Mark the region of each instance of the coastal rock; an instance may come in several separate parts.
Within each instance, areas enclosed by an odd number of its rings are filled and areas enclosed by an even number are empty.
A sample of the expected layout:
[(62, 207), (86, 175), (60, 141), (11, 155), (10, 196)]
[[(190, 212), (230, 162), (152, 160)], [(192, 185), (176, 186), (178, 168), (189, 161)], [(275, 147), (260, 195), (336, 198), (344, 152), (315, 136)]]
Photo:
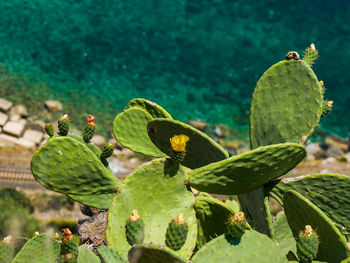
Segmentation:
[(326, 156), (330, 157), (334, 157), (334, 158), (338, 159), (344, 155), (344, 151), (337, 145), (330, 145), (326, 151)]
[(0, 125), (1, 127), (5, 125), (5, 124), (8, 120), (8, 115), (2, 112), (0, 112)]
[(62, 103), (58, 101), (54, 100), (50, 100), (46, 101), (44, 105), (45, 107), (49, 112), (62, 111), (63, 109)]
[(10, 110), (13, 104), (11, 104), (13, 103), (5, 99), (1, 98), (0, 99), (0, 110), (4, 112), (6, 112)]
[(35, 147), (35, 143), (25, 138), (18, 138), (8, 135), (4, 134), (0, 134), (0, 146), (5, 147), (19, 146), (27, 148), (30, 148)]
[(327, 136), (324, 143), (326, 147), (327, 145), (328, 147), (332, 145), (338, 146), (340, 148), (345, 152), (347, 152), (349, 149), (350, 142), (349, 141), (340, 139), (333, 136)]
[(23, 138), (27, 139), (35, 143), (36, 144), (40, 144), (44, 136), (45, 135), (41, 132), (36, 130), (31, 129), (27, 129), (24, 133)]
[(21, 137), (25, 129), (25, 124), (19, 123), (20, 122), (8, 121), (3, 128), (3, 132), (16, 137)]
[(91, 142), (92, 142), (96, 145), (101, 148), (106, 144), (106, 140), (103, 136), (99, 135), (95, 135), (91, 140)]
[(13, 107), (10, 112), (12, 114), (16, 114), (21, 116), (22, 117), (28, 117), (28, 113), (27, 108), (23, 105), (17, 105)]
[(30, 122), (27, 124), (27, 128), (30, 129), (39, 131), (45, 133), (45, 124), (44, 122), (40, 120), (35, 120), (37, 121)]
[(325, 156), (325, 153), (323, 149), (321, 148), (320, 143), (311, 143), (306, 146), (307, 156), (308, 159), (311, 160), (322, 158)]
[(9, 120), (11, 121), (18, 122), (21, 118), (21, 116), (19, 114), (11, 113), (10, 114)]
[(222, 138), (226, 137), (227, 133), (226, 135), (225, 129), (223, 125), (215, 125), (214, 131), (214, 135), (217, 137)]
[(188, 124), (197, 129), (201, 131), (204, 131), (208, 125), (206, 122), (198, 120), (190, 120), (188, 123)]

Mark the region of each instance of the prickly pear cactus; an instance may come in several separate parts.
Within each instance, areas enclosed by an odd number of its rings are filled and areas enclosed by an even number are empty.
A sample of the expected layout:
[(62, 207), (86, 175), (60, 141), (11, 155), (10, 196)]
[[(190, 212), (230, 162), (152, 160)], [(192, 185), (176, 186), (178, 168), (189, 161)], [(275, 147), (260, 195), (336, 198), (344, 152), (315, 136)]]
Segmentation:
[(317, 207), (311, 202), (300, 194), (292, 190), (286, 192), (283, 197), (283, 200), (285, 212), (289, 225), (292, 230), (294, 236), (297, 240), (300, 231), (304, 231), (305, 225), (309, 225), (316, 230), (319, 237), (320, 242), (317, 255), (315, 259), (317, 260), (324, 261), (331, 263), (335, 263), (347, 258), (350, 254), (345, 238), (334, 225), (330, 219)]
[(292, 59), (282, 61), (274, 65), (263, 74), (256, 86), (252, 99), (250, 114), (250, 142), (253, 149), (260, 146), (287, 142), (304, 143), (311, 134), (318, 123), (322, 113), (323, 94), (323, 90), (314, 72), (304, 61)]
[(52, 237), (48, 235), (44, 234), (39, 235), (34, 237), (27, 241), (23, 247), (17, 254), (11, 263), (55, 263), (59, 259), (60, 253), (60, 246), (58, 242)]
[(192, 258), (192, 263), (215, 263), (219, 262), (226, 263), (255, 262), (253, 263), (288, 263), (288, 262), (284, 254), (274, 243), (274, 242), (265, 235), (252, 230), (247, 230), (245, 234), (240, 238), (234, 239), (227, 234), (226, 235), (222, 235), (212, 240), (200, 249)]
[(287, 255), (289, 251), (296, 253), (296, 242), (293, 236), (293, 234), (288, 224), (288, 222), (284, 212), (281, 212), (276, 215), (276, 219), (273, 223), (274, 233), (274, 240), (275, 242), (282, 251)]
[(228, 218), (227, 225), (227, 230), (230, 236), (235, 239), (236, 238), (240, 238), (245, 232), (248, 228), (248, 224), (245, 218), (244, 213), (240, 211), (232, 215)]
[(131, 214), (131, 216), (127, 219), (125, 227), (125, 232), (126, 238), (129, 244), (132, 246), (136, 244), (139, 244), (143, 242), (145, 233), (144, 232), (144, 223), (142, 219), (140, 218), (136, 209), (134, 209)]
[(197, 229), (194, 206), (196, 200), (185, 184), (187, 177), (184, 167), (180, 166), (174, 166), (172, 162), (166, 159), (159, 159), (143, 165), (136, 170), (124, 180), (124, 184), (115, 196), (109, 211), (109, 220), (107, 230), (107, 239), (111, 247), (117, 250), (125, 259), (128, 251), (131, 247), (126, 239), (125, 232), (125, 224), (133, 209), (137, 209), (139, 217), (143, 219), (145, 235), (144, 243), (151, 243), (165, 246), (165, 236), (168, 224), (171, 220), (177, 217), (179, 213), (183, 214), (184, 221), (188, 224), (188, 233), (186, 241), (182, 248), (178, 251), (178, 255), (188, 258), (190, 257), (195, 246)]
[(14, 250), (14, 246), (12, 244), (2, 241), (0, 241), (0, 263), (10, 263), (12, 260), (14, 256), (15, 251)]
[(152, 116), (152, 118), (167, 118), (172, 119), (171, 115), (163, 108), (157, 104), (151, 101), (142, 98), (138, 98), (130, 101), (125, 108), (126, 109), (128, 109), (134, 107), (138, 107), (142, 109)]
[(166, 233), (166, 237), (165, 242), (168, 247), (176, 251), (180, 249), (184, 244), (186, 241), (187, 236), (188, 232), (188, 224), (184, 221), (182, 213), (180, 213), (177, 218), (171, 221), (168, 226)]
[(180, 256), (171, 249), (168, 248), (164, 246), (155, 245), (151, 245), (143, 246), (139, 245), (131, 248), (128, 254), (128, 258), (130, 263), (182, 263), (186, 263), (187, 261), (186, 259)]
[(98, 252), (101, 262), (102, 263), (126, 263), (128, 262), (124, 261), (118, 253), (118, 252), (106, 246), (101, 246), (98, 248)]
[(299, 259), (301, 263), (307, 263), (312, 262), (312, 260), (316, 257), (318, 250), (319, 242), (317, 233), (312, 228), (310, 225), (306, 225), (304, 231), (300, 231), (297, 240), (297, 254)]
[(234, 156), (224, 160), (210, 164), (206, 166), (193, 170), (189, 175), (190, 177), (189, 182), (191, 186), (198, 190), (218, 194), (240, 194), (249, 192), (264, 185), (267, 182), (284, 174), (297, 165), (305, 157), (306, 153), (305, 148), (298, 144), (276, 144), (278, 145), (265, 146), (243, 154)]
[(92, 251), (88, 249), (83, 246), (79, 246), (78, 249), (78, 254), (77, 263), (101, 263), (101, 262), (98, 256), (95, 255)]

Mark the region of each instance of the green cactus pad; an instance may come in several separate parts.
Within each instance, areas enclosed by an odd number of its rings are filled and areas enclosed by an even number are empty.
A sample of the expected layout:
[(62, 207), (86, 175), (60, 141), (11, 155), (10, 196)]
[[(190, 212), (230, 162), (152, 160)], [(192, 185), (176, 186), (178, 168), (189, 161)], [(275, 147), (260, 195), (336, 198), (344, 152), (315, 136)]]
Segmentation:
[(140, 245), (134, 247), (130, 250), (128, 254), (129, 262), (132, 263), (183, 263), (187, 262), (187, 260), (183, 258), (176, 253), (172, 250), (168, 248), (163, 246), (149, 245), (144, 246)]
[(113, 123), (113, 132), (116, 139), (119, 143), (133, 151), (146, 155), (154, 157), (161, 157), (165, 156), (151, 141), (148, 135), (147, 130), (147, 123), (152, 119), (151, 115), (142, 109), (137, 107), (132, 107), (117, 115)]
[(14, 246), (12, 244), (8, 244), (1, 241), (0, 242), (0, 263), (10, 263), (12, 260), (14, 256), (15, 251), (14, 250)]
[(292, 251), (295, 255), (296, 251), (296, 242), (294, 238), (291, 230), (288, 224), (287, 218), (283, 212), (281, 212), (276, 216), (276, 220), (277, 221), (273, 222), (274, 234), (274, 240), (280, 249), (284, 251), (284, 254), (286, 254), (290, 251)]
[(79, 246), (78, 250), (78, 254), (77, 263), (101, 263), (101, 262), (98, 256), (97, 256), (90, 250), (82, 246)]
[(48, 189), (66, 194), (79, 195), (101, 194), (114, 193), (119, 185), (119, 181), (112, 173), (109, 169), (105, 167), (94, 153), (84, 144), (73, 138), (65, 136), (66, 137), (57, 137), (50, 139), (46, 145), (38, 150), (34, 155), (31, 162), (31, 170), (36, 180)]
[(98, 249), (98, 253), (101, 260), (101, 263), (126, 263), (126, 261), (124, 261), (118, 253), (118, 252), (113, 249), (106, 246), (100, 246)]
[(145, 225), (145, 234), (144, 243), (148, 243), (152, 242), (161, 245), (165, 245), (165, 235), (168, 223), (180, 213), (182, 213), (185, 221), (189, 225), (189, 230), (186, 242), (182, 248), (178, 251), (178, 255), (189, 258), (195, 245), (197, 228), (196, 223), (195, 212), (193, 208), (195, 201), (193, 194), (188, 190), (184, 183), (187, 177), (184, 167), (178, 166), (173, 167), (171, 161), (164, 159), (159, 159), (143, 165), (136, 170), (124, 180), (125, 185), (121, 188), (120, 193), (116, 195), (110, 208), (109, 213), (109, 221), (107, 229), (107, 239), (112, 248), (116, 249), (125, 259), (130, 246), (125, 238), (125, 222), (130, 216), (133, 209), (137, 210), (139, 216), (143, 221)]
[(301, 194), (308, 199), (325, 213), (335, 224), (340, 231), (345, 235), (350, 236), (350, 191), (349, 193), (350, 185), (350, 177), (338, 174), (311, 174), (313, 175), (301, 176), (293, 178), (288, 178), (281, 180), (272, 182), (265, 187), (267, 192), (279, 202), (283, 206), (282, 198), (284, 193), (289, 190), (294, 190)]
[(238, 155), (229, 158), (194, 170), (190, 174), (189, 184), (197, 190), (218, 194), (241, 194), (249, 192), (258, 188), (271, 180), (280, 176), (286, 173), (297, 165), (300, 161), (304, 159), (306, 152), (304, 147), (298, 144), (279, 144), (261, 147), (257, 149)]
[(105, 194), (101, 194), (81, 195), (76, 195), (68, 194), (66, 195), (78, 202), (88, 206), (90, 207), (94, 207), (100, 209), (109, 209), (110, 206), (112, 202), (114, 195), (114, 193), (109, 193)]
[(208, 242), (214, 238), (226, 232), (226, 222), (229, 216), (234, 213), (238, 211), (233, 209), (232, 207), (221, 201), (213, 197), (206, 193), (202, 192), (196, 199), (196, 203), (195, 208), (198, 226), (197, 247), (200, 248)]
[(134, 107), (138, 107), (142, 109), (148, 113), (153, 117), (151, 118), (168, 118), (172, 119), (171, 115), (164, 109), (162, 107), (155, 103), (151, 101), (142, 98), (138, 98), (130, 101), (127, 105), (125, 109), (128, 109)]
[(170, 139), (175, 135), (179, 135), (183, 134), (189, 137), (189, 140), (186, 144), (186, 154), (184, 159), (181, 164), (192, 169), (198, 168), (206, 165), (210, 163), (219, 161), (228, 158), (228, 152), (210, 138), (210, 137), (189, 125), (181, 122), (169, 119), (153, 119), (147, 124), (149, 137), (156, 146), (163, 152), (169, 156), (172, 156), (173, 152), (170, 142)]
[(274, 242), (265, 235), (252, 230), (247, 230), (245, 234), (240, 238), (236, 239), (232, 239), (228, 234), (219, 236), (208, 243), (195, 254), (192, 259), (192, 263), (239, 263), (243, 262), (266, 263), (288, 263), (288, 262), (284, 254), (274, 243)]
[(250, 136), (251, 146), (253, 149), (260, 146), (286, 142), (305, 142), (307, 138), (311, 135), (313, 130), (317, 125), (322, 114), (323, 92), (318, 80), (312, 69), (303, 60), (290, 60), (279, 62), (266, 71), (257, 83), (252, 99), (250, 114)]
[(34, 237), (29, 240), (17, 254), (11, 263), (55, 263), (59, 259), (60, 253), (60, 244), (52, 237), (48, 235), (44, 234), (39, 235)]
[(349, 250), (345, 239), (327, 216), (316, 206), (310, 201), (297, 192), (295, 191), (288, 191), (283, 195), (283, 200), (285, 212), (288, 222), (295, 238), (297, 238), (300, 231), (304, 230), (305, 225), (309, 225), (316, 230), (319, 237), (320, 243), (317, 255), (316, 260), (325, 261), (331, 263), (339, 262), (349, 256)]

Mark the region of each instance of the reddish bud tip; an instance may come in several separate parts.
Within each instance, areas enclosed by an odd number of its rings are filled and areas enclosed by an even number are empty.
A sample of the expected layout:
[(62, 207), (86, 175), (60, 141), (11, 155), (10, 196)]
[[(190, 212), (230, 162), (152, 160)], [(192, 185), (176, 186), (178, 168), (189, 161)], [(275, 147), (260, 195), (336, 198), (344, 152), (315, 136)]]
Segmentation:
[(94, 123), (95, 121), (95, 117), (91, 115), (90, 114), (87, 118), (87, 122), (90, 123)]

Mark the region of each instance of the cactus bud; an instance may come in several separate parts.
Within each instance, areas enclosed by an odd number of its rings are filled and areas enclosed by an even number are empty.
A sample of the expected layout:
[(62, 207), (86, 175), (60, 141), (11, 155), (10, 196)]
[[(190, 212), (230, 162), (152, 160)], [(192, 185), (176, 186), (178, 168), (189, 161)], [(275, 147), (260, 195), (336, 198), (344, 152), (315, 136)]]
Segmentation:
[(84, 126), (83, 137), (84, 141), (88, 143), (92, 138), (94, 135), (96, 131), (95, 117), (91, 115), (90, 114), (87, 118), (87, 123), (85, 127)]
[(110, 157), (113, 153), (114, 149), (114, 146), (112, 144), (108, 143), (103, 147), (103, 149), (101, 155), (101, 159), (106, 159)]
[(45, 130), (47, 134), (51, 137), (54, 136), (54, 129), (52, 124), (51, 123), (47, 123), (46, 125), (45, 123)]
[(227, 222), (227, 228), (228, 232), (232, 238), (239, 238), (244, 234), (246, 229), (247, 229), (247, 221), (246, 221), (244, 213), (241, 211), (240, 212), (233, 214), (235, 215), (230, 215)]
[(322, 117), (326, 115), (332, 110), (333, 106), (333, 101), (329, 101), (325, 100), (323, 102), (322, 109), (322, 113), (321, 115)]
[(58, 125), (59, 135), (64, 136), (66, 136), (68, 134), (70, 127), (70, 120), (68, 114), (66, 114), (64, 115), (58, 119)]
[(177, 218), (171, 221), (168, 226), (166, 233), (166, 238), (165, 242), (168, 247), (174, 250), (179, 250), (183, 246), (186, 241), (187, 236), (188, 232), (188, 226), (186, 222), (184, 221), (182, 212), (177, 217)]
[(189, 137), (183, 134), (179, 135), (177, 135), (173, 136), (170, 140), (170, 142), (172, 149), (172, 153), (170, 157), (174, 162), (179, 164), (182, 163), (185, 157), (186, 151), (186, 144), (189, 140)]
[(130, 245), (139, 244), (143, 242), (144, 238), (144, 224), (142, 220), (139, 216), (137, 210), (133, 209), (135, 210), (132, 210), (131, 216), (127, 219), (125, 228), (125, 232), (127, 240)]
[(319, 54), (315, 47), (315, 46), (313, 43), (305, 50), (303, 58), (304, 62), (306, 62), (311, 68), (313, 65), (316, 61), (318, 57), (318, 53)]
[(72, 253), (68, 253), (62, 256), (62, 263), (76, 263), (77, 261), (77, 255), (76, 255)]
[(64, 262), (70, 263), (77, 262), (73, 260), (76, 260), (78, 253), (78, 246), (73, 234), (71, 233), (70, 229), (66, 228), (63, 229), (61, 248), (61, 254), (63, 257)]
[(40, 234), (39, 231), (35, 231), (34, 234), (34, 236), (38, 236)]
[(312, 262), (312, 261), (316, 256), (317, 255), (319, 242), (317, 233), (314, 231), (310, 225), (305, 225), (305, 230), (300, 232), (297, 241), (297, 254), (300, 262), (303, 263), (307, 263)]

